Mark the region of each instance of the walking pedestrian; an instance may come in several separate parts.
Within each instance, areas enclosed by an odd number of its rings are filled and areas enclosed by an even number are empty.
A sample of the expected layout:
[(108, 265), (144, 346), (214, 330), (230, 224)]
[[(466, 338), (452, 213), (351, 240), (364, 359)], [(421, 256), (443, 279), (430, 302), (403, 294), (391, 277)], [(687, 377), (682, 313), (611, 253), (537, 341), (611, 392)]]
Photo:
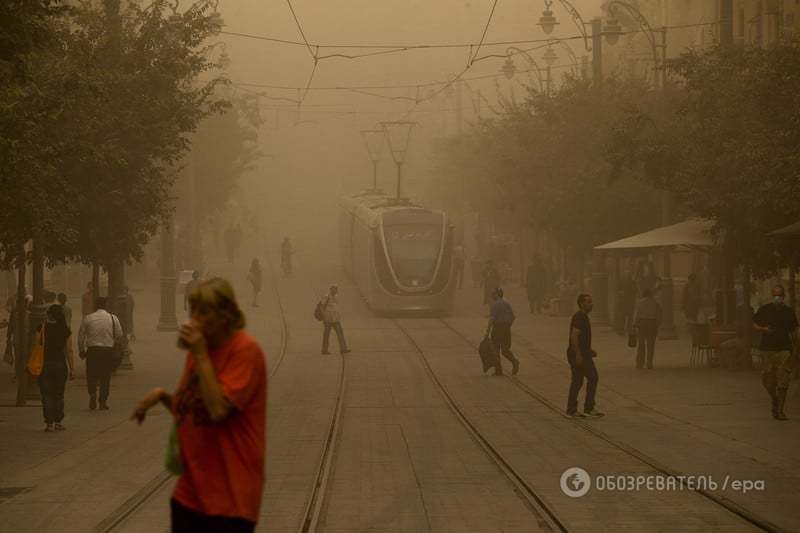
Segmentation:
[(173, 414), (182, 471), (170, 500), (172, 532), (253, 532), (258, 521), (265, 475), (266, 420), (268, 379), (265, 355), (255, 339), (244, 331), (245, 319), (230, 284), (220, 277), (198, 283), (189, 296), (191, 319), (180, 327), (179, 343), (187, 348), (183, 374), (174, 395), (156, 387), (141, 400), (130, 417), (142, 424), (150, 408), (160, 403)]
[(634, 326), (638, 337), (638, 341), (636, 365), (636, 369), (642, 369), (645, 364), (645, 355), (647, 369), (653, 369), (654, 347), (662, 319), (662, 309), (659, 303), (655, 300), (652, 290), (648, 288), (644, 290), (643, 297), (637, 303), (634, 315)]
[(772, 400), (772, 416), (777, 420), (788, 420), (784, 411), (786, 396), (793, 369), (793, 349), (798, 350), (798, 321), (794, 310), (784, 303), (785, 293), (783, 286), (775, 286), (772, 290), (773, 301), (760, 307), (753, 318), (753, 328), (762, 333), (760, 349), (764, 363), (762, 374), (762, 382)]
[(281, 267), (283, 272), (285, 276), (291, 275), (292, 271), (292, 256), (296, 252), (294, 252), (292, 244), (289, 238), (285, 237), (281, 245)]
[(485, 262), (481, 277), (484, 297), (483, 301), (484, 305), (490, 305), (492, 302), (492, 294), (494, 290), (499, 287), (501, 283), (500, 278), (500, 274), (493, 260), (490, 259)]
[(62, 306), (58, 304), (48, 306), (46, 313), (46, 321), (36, 329), (38, 333), (43, 331), (44, 353), (42, 372), (38, 377), (46, 432), (59, 431), (66, 429), (62, 424), (64, 417), (64, 393), (67, 379), (74, 380), (74, 361), (71, 338), (71, 332), (66, 322)]
[(114, 344), (123, 340), (123, 330), (118, 318), (106, 310), (107, 300), (104, 296), (96, 299), (96, 311), (84, 317), (79, 330), (78, 339), (79, 357), (86, 360), (86, 369), (87, 387), (90, 399), (89, 406), (90, 410), (97, 409), (97, 392), (99, 384), (99, 410), (108, 410), (107, 400), (110, 393), (110, 377), (116, 366)]
[(322, 299), (321, 304), (323, 315), (323, 323), (324, 327), (321, 354), (330, 354), (328, 349), (330, 333), (333, 328), (336, 333), (341, 355), (351, 352), (347, 345), (341, 323), (341, 318), (338, 306), (338, 285), (332, 285), (329, 290), (328, 294)]
[(461, 289), (463, 285), (464, 271), (465, 270), (466, 254), (465, 248), (462, 243), (458, 243), (454, 248), (452, 253), (453, 263), (453, 276), (457, 289)]
[(95, 311), (94, 290), (93, 283), (88, 281), (86, 292), (82, 296), (81, 303), (81, 307), (82, 317), (85, 317)]
[[(493, 301), (490, 310), (490, 317), (488, 322), (486, 335), (490, 337), (496, 347), (498, 354), (501, 354), (509, 360), (512, 364), (512, 375), (516, 375), (519, 370), (519, 361), (511, 350), (511, 327), (515, 320), (515, 316), (511, 304), (504, 299), (504, 291), (499, 287), (494, 290), (492, 295)], [(497, 365), (494, 375), (503, 375), (502, 365), (498, 356)]]
[(262, 287), (262, 273), (260, 264), (257, 258), (253, 258), (247, 278), (252, 287), (253, 295), (253, 300), (252, 307), (258, 307), (257, 299)]
[[(567, 357), (571, 372), (571, 380), (568, 394), (567, 409), (567, 415), (573, 418), (596, 417), (601, 417), (605, 414), (595, 409), (595, 399), (597, 386), (599, 378), (594, 360), (597, 354), (592, 348), (592, 334), (589, 316), (593, 308), (593, 303), (591, 295), (583, 293), (578, 296), (577, 302), (579, 309), (572, 317), (570, 325), (569, 344), (567, 351)], [(587, 383), (583, 413), (578, 412), (577, 407), (578, 394), (583, 386), (584, 378)]]
[(541, 312), (545, 295), (545, 289), (547, 282), (545, 269), (541, 258), (536, 254), (532, 259), (527, 269), (526, 276), (526, 286), (530, 312), (533, 314), (537, 314)]
[(67, 327), (71, 329), (72, 325), (72, 311), (71, 307), (67, 303), (67, 297), (65, 293), (61, 292), (62, 293), (58, 293), (57, 298), (58, 304), (61, 305)]

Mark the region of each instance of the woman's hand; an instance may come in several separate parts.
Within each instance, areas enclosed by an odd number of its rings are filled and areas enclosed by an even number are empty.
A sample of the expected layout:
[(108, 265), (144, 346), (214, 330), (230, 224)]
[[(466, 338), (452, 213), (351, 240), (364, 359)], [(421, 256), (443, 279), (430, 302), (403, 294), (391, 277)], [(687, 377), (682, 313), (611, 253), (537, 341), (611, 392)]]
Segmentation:
[(207, 353), (207, 344), (205, 338), (201, 329), (195, 325), (194, 321), (190, 321), (181, 325), (179, 331), (179, 337), (192, 354), (197, 355)]
[(130, 419), (137, 421), (138, 424), (142, 424), (146, 416), (148, 410), (165, 398), (166, 392), (161, 388), (155, 388), (142, 399), (132, 413)]

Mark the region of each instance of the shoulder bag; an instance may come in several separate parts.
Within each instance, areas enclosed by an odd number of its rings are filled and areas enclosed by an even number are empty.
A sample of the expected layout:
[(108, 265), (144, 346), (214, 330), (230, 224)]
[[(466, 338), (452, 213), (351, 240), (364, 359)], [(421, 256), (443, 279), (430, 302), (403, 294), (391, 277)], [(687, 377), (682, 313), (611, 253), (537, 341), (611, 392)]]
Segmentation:
[(26, 367), (29, 373), (33, 376), (38, 376), (42, 373), (44, 362), (44, 325), (42, 325), (37, 335), (37, 339), (31, 351)]

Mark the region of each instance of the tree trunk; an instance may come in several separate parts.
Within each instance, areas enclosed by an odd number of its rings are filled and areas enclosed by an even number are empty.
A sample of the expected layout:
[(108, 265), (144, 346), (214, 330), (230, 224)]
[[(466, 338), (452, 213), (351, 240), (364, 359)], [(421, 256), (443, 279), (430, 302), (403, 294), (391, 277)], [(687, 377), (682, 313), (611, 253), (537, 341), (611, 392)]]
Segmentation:
[(26, 348), (26, 329), (27, 319), (26, 302), (25, 298), (26, 294), (26, 266), (25, 249), (23, 245), (19, 251), (20, 255), (18, 262), (18, 276), (16, 302), (16, 318), (14, 344), (15, 358), (15, 367), (17, 378), (17, 389), (16, 406), (25, 406), (26, 402), (25, 393), (27, 377), (25, 370), (26, 359), (23, 355)]

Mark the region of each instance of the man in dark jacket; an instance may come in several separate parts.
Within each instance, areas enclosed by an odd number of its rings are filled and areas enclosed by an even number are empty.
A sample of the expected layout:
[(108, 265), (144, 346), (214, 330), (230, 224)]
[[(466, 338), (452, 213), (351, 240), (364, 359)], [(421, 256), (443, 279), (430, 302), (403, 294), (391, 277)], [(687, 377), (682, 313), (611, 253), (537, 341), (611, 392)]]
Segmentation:
[[(573, 418), (593, 417), (598, 418), (605, 415), (595, 408), (595, 396), (599, 378), (594, 361), (596, 353), (592, 348), (592, 335), (589, 315), (594, 307), (591, 295), (587, 294), (580, 294), (577, 301), (579, 309), (573, 316), (570, 323), (569, 344), (567, 351), (567, 357), (571, 371), (571, 379), (568, 396), (567, 409), (567, 415)], [(580, 413), (577, 409), (577, 398), (585, 378), (587, 382), (587, 386), (584, 404), (584, 412)]]
[(794, 310), (784, 303), (785, 292), (782, 286), (777, 286), (772, 289), (773, 302), (760, 307), (753, 318), (753, 328), (762, 333), (760, 348), (764, 362), (764, 366), (762, 374), (762, 382), (772, 400), (772, 416), (778, 420), (788, 420), (784, 412), (785, 400), (793, 369), (793, 352), (798, 346), (798, 338), (797, 334), (798, 322)]

